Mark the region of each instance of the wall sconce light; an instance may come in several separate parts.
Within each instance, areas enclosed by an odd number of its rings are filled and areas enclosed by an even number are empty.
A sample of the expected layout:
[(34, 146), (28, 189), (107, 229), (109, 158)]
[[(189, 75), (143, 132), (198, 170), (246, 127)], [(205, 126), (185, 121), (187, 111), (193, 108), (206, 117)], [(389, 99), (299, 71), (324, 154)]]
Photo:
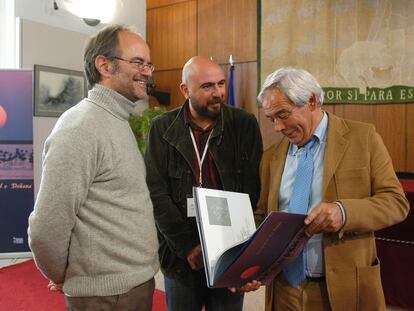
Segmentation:
[(81, 18), (87, 25), (91, 26), (95, 26), (101, 23), (107, 23), (111, 21), (118, 7), (122, 5), (122, 0), (58, 0), (60, 1), (54, 1), (55, 8), (59, 3), (59, 6), (62, 5), (64, 9), (77, 16)]
[(100, 20), (99, 19), (89, 18), (83, 18), (83, 20), (87, 25), (91, 26), (95, 26), (99, 24), (100, 22)]

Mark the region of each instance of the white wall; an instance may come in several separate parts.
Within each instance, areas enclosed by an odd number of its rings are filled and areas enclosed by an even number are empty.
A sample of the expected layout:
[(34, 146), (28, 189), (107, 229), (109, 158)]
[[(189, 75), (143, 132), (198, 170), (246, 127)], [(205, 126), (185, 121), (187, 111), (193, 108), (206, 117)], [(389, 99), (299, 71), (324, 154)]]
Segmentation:
[[(22, 68), (33, 68), (34, 64), (46, 65), (56, 67), (81, 71), (83, 66), (82, 57), (82, 51), (84, 44), (88, 37), (86, 34), (62, 29), (27, 20), (21, 20), (21, 60)], [(34, 159), (34, 191), (36, 196), (39, 187), (41, 172), (41, 157), (44, 143), (47, 137), (50, 133), (58, 118), (44, 117), (33, 117), (33, 137)]]
[[(64, 9), (67, 5), (64, 0), (58, 0), (57, 2), (59, 9), (54, 11), (53, 4), (53, 0), (15, 0), (15, 16), (25, 19), (81, 33), (92, 34), (98, 31), (106, 25), (104, 24), (99, 24), (98, 26), (92, 27), (85, 24), (82, 19), (72, 14)], [(110, 23), (122, 24), (132, 26), (145, 37), (146, 21), (146, 0), (116, 0), (118, 6)]]
[[(53, 10), (53, 0), (15, 0), (15, 16), (21, 18), (20, 41), (20, 59), (21, 68), (33, 69), (34, 64), (44, 65), (62, 68), (83, 71), (82, 55), (84, 46), (89, 35), (98, 31), (106, 25), (100, 25), (93, 27), (86, 25), (83, 20), (61, 9), (57, 11)], [(146, 0), (117, 0), (121, 4), (111, 23), (115, 23), (133, 26), (135, 30), (145, 35), (146, 15)], [(51, 131), (58, 118), (34, 117), (33, 125), (34, 147), (34, 190), (36, 196), (39, 188), (41, 172), (41, 158), (44, 142)]]
[(14, 11), (15, 5), (14, 0), (0, 0), (0, 68), (18, 68), (16, 53), (17, 48), (16, 44)]

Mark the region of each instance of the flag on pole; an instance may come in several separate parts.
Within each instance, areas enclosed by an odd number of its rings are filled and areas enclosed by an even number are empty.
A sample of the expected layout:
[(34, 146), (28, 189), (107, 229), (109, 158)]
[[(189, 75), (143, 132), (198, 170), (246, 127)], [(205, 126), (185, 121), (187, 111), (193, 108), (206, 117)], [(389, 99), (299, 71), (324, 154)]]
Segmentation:
[(230, 66), (228, 92), (228, 105), (235, 107), (236, 105), (235, 86), (234, 67), (234, 63), (232, 55), (231, 54), (229, 60)]

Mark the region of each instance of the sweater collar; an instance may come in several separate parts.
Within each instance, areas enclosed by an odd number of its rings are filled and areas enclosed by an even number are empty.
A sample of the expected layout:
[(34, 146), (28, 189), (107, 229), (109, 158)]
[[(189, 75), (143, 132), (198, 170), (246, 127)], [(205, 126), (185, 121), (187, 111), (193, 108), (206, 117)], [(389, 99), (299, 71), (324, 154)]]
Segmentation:
[(88, 99), (94, 103), (107, 111), (113, 115), (117, 118), (123, 120), (127, 120), (134, 109), (137, 105), (137, 102), (132, 102), (117, 92), (104, 86), (100, 84), (95, 84), (93, 88), (88, 92)]

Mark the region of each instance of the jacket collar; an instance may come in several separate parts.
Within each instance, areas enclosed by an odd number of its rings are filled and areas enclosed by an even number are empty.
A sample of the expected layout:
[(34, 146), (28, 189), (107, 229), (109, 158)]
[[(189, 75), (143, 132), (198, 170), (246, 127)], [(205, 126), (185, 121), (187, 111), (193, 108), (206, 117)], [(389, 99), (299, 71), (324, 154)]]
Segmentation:
[(332, 178), (338, 166), (342, 159), (346, 149), (347, 149), (349, 142), (346, 135), (350, 130), (345, 121), (345, 120), (334, 115), (335, 114), (328, 113), (329, 122), (328, 126), (327, 139), (327, 143), (325, 151), (324, 162), (324, 171), (323, 176), (322, 195), (324, 196), (328, 185)]
[(271, 156), (269, 166), (270, 170), (270, 181), (269, 190), (271, 194), (269, 201), (269, 206), (273, 207), (274, 206), (277, 211), (279, 208), (279, 199), (278, 201), (281, 180), (286, 159), (289, 147), (289, 142), (287, 138), (284, 137), (272, 147), (273, 151)]

